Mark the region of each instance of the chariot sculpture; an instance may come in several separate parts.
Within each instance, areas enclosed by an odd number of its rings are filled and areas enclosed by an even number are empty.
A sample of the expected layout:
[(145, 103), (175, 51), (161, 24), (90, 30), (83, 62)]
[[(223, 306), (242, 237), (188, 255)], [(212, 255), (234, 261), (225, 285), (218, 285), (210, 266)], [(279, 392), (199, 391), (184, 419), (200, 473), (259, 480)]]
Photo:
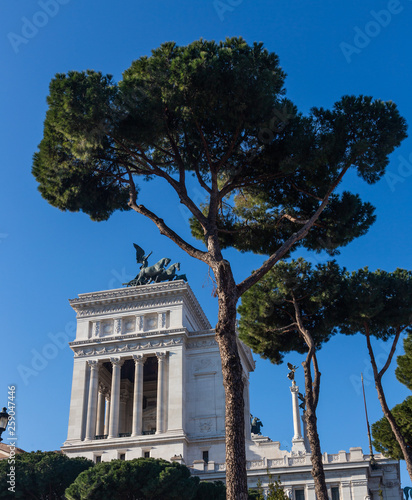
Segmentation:
[(148, 265), (148, 259), (152, 253), (152, 252), (145, 256), (145, 251), (138, 245), (134, 243), (134, 245), (136, 252), (136, 262), (141, 265), (140, 270), (134, 279), (128, 282), (122, 284), (128, 286), (137, 286), (166, 281), (170, 281), (182, 279), (187, 282), (186, 274), (178, 275), (175, 272), (180, 270), (180, 263), (176, 263), (172, 264), (166, 269), (172, 259), (168, 258), (162, 258), (155, 264), (151, 266)]

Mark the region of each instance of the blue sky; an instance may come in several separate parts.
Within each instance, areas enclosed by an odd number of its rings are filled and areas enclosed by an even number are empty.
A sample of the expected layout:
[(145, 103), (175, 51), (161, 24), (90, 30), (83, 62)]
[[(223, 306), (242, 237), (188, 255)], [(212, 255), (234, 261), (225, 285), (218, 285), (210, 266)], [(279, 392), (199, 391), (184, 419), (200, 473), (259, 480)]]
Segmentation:
[[(64, 340), (72, 340), (75, 315), (67, 301), (80, 293), (117, 287), (136, 271), (132, 242), (136, 242), (159, 258), (166, 256), (179, 262), (211, 323), (215, 325), (217, 308), (205, 265), (189, 258), (144, 218), (133, 213), (116, 213), (108, 222), (94, 223), (85, 214), (62, 213), (42, 200), (31, 172), (32, 156), (41, 140), (49, 82), (56, 72), (93, 69), (112, 74), (117, 81), (133, 61), (169, 39), (183, 45), (201, 37), (218, 41), (228, 36), (242, 36), (250, 43), (261, 40), (269, 50), (277, 53), (286, 75), (287, 96), (305, 113), (313, 106), (331, 107), (343, 94), (364, 94), (395, 102), (408, 122), (412, 122), (410, 27), (412, 16), (411, 0), (366, 0), (362, 2), (327, 0), (277, 2), (261, 0), (135, 1), (100, 1), (52, 0), (36, 1), (20, 0), (1, 4), (0, 41), (3, 72), (1, 80), (2, 162), (0, 189), (1, 348), (0, 405), (7, 405), (7, 386), (15, 383), (19, 447), (28, 450), (57, 449), (66, 438), (72, 371), (72, 353)], [(358, 384), (363, 370), (371, 422), (382, 416), (372, 380), (364, 338), (332, 338), (318, 356), (323, 379), (318, 414), (322, 450), (332, 454), (356, 445), (368, 450), (362, 399)], [(397, 267), (409, 268), (411, 240), (410, 196), (412, 180), (412, 141), (408, 138), (392, 155), (387, 175), (377, 185), (368, 186), (351, 174), (345, 181), (346, 185), (376, 206), (378, 219), (367, 235), (344, 248), (337, 260), (351, 270), (366, 266), (392, 271)], [(263, 432), (289, 450), (293, 431), (286, 365), (274, 366), (257, 358), (256, 371), (251, 376), (251, 411), (263, 421)], [(163, 216), (186, 237), (190, 238), (186, 217), (177, 200), (165, 187), (142, 185), (140, 200)], [(231, 259), (237, 281), (247, 276), (265, 258), (229, 250), (225, 255)], [(408, 395), (406, 389), (395, 380), (392, 366), (384, 380), (390, 406), (400, 402)], [(375, 349), (381, 360), (388, 347), (378, 343)], [(302, 357), (290, 354), (286, 360), (300, 365)], [(326, 260), (324, 256), (304, 255), (314, 263)], [(300, 367), (295, 378), (303, 387), (303, 371)], [(402, 485), (411, 484), (405, 471)]]

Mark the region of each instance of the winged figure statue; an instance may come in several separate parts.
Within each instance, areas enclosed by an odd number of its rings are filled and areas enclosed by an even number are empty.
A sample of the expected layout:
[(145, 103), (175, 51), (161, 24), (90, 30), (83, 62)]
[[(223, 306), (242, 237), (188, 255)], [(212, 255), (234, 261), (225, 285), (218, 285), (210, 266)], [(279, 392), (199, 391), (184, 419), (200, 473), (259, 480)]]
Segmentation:
[(288, 362), (287, 365), (287, 366), (290, 371), (287, 376), (294, 384), (295, 382), (295, 371), (296, 371), (298, 367)]
[(138, 245), (134, 243), (133, 244), (136, 250), (136, 262), (142, 264), (141, 269), (148, 266), (148, 259), (152, 253), (152, 251), (147, 255), (145, 255), (145, 251)]

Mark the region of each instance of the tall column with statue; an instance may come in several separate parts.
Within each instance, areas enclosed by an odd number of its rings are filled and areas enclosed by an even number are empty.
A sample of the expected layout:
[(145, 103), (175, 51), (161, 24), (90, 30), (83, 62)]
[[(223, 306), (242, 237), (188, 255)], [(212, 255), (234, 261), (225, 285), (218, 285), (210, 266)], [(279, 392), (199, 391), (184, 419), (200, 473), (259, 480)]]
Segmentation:
[(292, 439), (292, 454), (303, 455), (301, 454), (306, 454), (307, 450), (306, 450), (304, 437), (302, 435), (300, 418), (299, 403), (299, 388), (296, 384), (295, 379), (295, 372), (297, 367), (287, 362), (288, 369), (291, 371), (288, 374), (288, 378), (292, 381), (292, 385), (290, 388), (292, 396), (293, 424), (294, 431), (294, 435)]

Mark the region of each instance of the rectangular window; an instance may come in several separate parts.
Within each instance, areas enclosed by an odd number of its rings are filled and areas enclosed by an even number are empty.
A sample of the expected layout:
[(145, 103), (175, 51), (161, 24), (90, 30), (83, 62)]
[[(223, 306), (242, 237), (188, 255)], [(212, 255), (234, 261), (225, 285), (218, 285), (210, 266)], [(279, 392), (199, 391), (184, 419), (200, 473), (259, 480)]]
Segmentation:
[(208, 463), (209, 459), (209, 451), (203, 451), (202, 456), (203, 459), (206, 464)]
[(150, 456), (150, 451), (145, 451), (144, 454), (144, 458), (149, 458)]
[(298, 489), (296, 490), (295, 491), (295, 500), (304, 500), (304, 489)]
[(339, 487), (332, 487), (331, 490), (331, 500), (338, 500), (340, 499), (339, 492)]
[(121, 453), (120, 455), (119, 453), (119, 459), (121, 460), (125, 460), (126, 458), (126, 457), (125, 453)]
[(99, 455), (98, 455), (96, 456), (95, 457), (95, 463), (101, 463), (101, 458), (103, 458)]

